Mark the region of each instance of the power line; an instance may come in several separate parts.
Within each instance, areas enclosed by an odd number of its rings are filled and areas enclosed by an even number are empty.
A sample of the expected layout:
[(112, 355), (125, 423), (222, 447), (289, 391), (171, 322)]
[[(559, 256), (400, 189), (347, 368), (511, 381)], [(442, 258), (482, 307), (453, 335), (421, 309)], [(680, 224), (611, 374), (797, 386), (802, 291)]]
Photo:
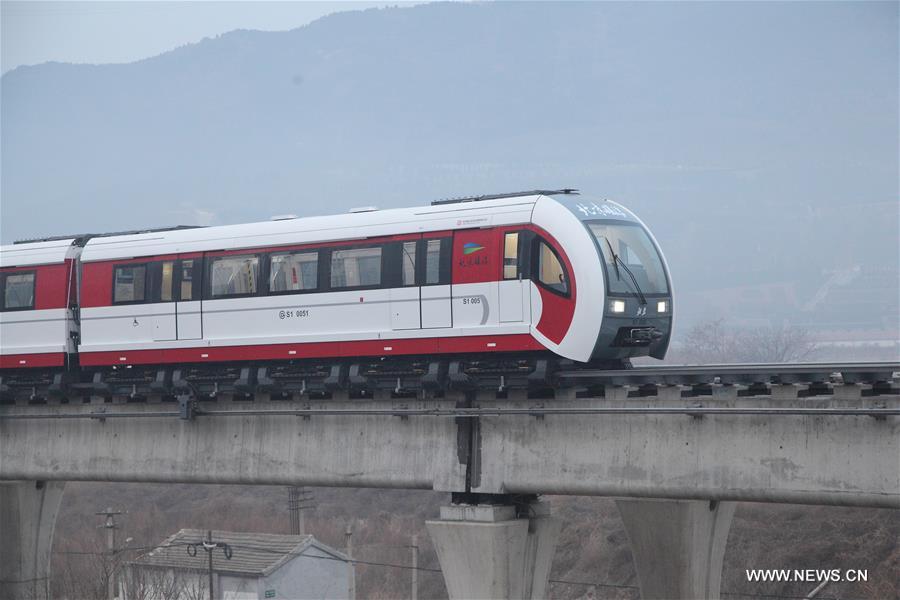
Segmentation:
[[(635, 591), (639, 591), (639, 586), (618, 584), (587, 582), (563, 580), (555, 580), (551, 579), (548, 583), (579, 585), (589, 587), (596, 587), (622, 589), (627, 589)], [(769, 594), (765, 594), (748, 592), (732, 592), (722, 591), (720, 595), (735, 596), (742, 596), (760, 598), (769, 598), (789, 600), (806, 600), (808, 596)], [(833, 597), (822, 597), (822, 600), (838, 600)], [(851, 600), (844, 597), (842, 600)]]
[(33, 578), (21, 580), (0, 580), (0, 583), (7, 584), (19, 584), (34, 583), (48, 580), (50, 578), (46, 576), (44, 577)]
[(639, 587), (632, 585), (586, 582), (563, 580), (559, 580), (549, 579), (548, 583), (566, 584), (573, 585), (578, 585), (590, 587), (597, 587), (634, 590), (635, 591), (639, 591)]
[[(384, 563), (354, 559), (348, 560), (343, 558), (330, 556), (320, 556), (289, 552), (284, 552), (269, 548), (241, 545), (230, 545), (231, 548), (273, 553), (285, 556), (303, 556), (309, 558), (346, 562), (370, 566), (377, 566), (402, 569), (410, 569), (415, 568), (411, 565)], [(130, 551), (151, 550), (180, 547), (185, 547), (193, 544), (186, 543), (180, 543), (134, 547), (118, 550), (118, 552)], [(53, 554), (61, 554), (101, 556), (106, 556), (108, 553), (93, 551), (60, 551), (54, 550)], [(418, 571), (437, 572), (441, 572), (440, 568), (415, 567)], [(398, 549), (402, 546), (396, 546)]]
[[(178, 547), (184, 547), (190, 544), (186, 543), (160, 544), (141, 546), (132, 546), (124, 547), (114, 550), (115, 553), (121, 553), (131, 551), (136, 551), (151, 550)], [(87, 551), (63, 550), (53, 550), (52, 554), (74, 555), (108, 556), (109, 552)]]
[[(578, 581), (551, 579), (549, 583), (577, 585), (605, 588), (624, 589), (639, 591), (639, 587), (634, 585)], [(789, 600), (805, 600), (807, 596), (798, 596), (741, 592), (721, 592), (722, 595), (739, 596), (746, 596), (762, 598), (771, 598)], [(404, 565), (357, 560), (352, 560), (353, 563), (391, 568), (410, 569), (431, 572), (441, 572), (440, 568), (415, 567), (411, 565)], [(275, 553), (293, 556), (301, 556), (296, 553), (282, 553), (276, 550), (251, 546), (233, 546), (236, 548)], [(333, 560), (345, 560), (335, 557), (302, 555), (314, 558)], [(839, 600), (833, 597), (823, 597), (823, 600)], [(848, 598), (843, 598), (840, 600), (855, 600)]]
[[(722, 595), (735, 596), (745, 596), (765, 598), (790, 599), (807, 600), (808, 596), (804, 595), (800, 596), (796, 595), (758, 594), (760, 593), (738, 592), (721, 592)], [(821, 600), (838, 600), (836, 597), (826, 596), (821, 598)], [(843, 598), (840, 600), (852, 600), (847, 598)]]
[[(303, 556), (309, 558), (338, 561), (361, 565), (412, 570), (434, 573), (441, 573), (442, 569), (401, 564), (387, 563), (354, 559), (349, 560), (332, 556), (321, 556), (290, 552), (283, 552), (269, 548), (245, 545), (231, 545), (232, 548), (272, 553), (284, 556)], [(591, 582), (556, 579), (549, 579), (548, 583), (615, 589), (625, 589), (638, 592), (640, 586), (602, 582)], [(779, 600), (806, 600), (806, 596), (744, 592), (721, 591), (722, 596), (739, 596), (757, 598), (769, 598)], [(185, 543), (149, 546), (138, 548), (128, 548), (128, 550), (157, 549), (184, 546), (189, 545)], [(76, 552), (54, 551), (58, 554), (80, 554), (103, 555), (105, 553), (95, 552)], [(822, 597), (822, 600), (837, 600), (839, 599), (832, 596)], [(843, 597), (840, 600), (864, 600)]]
[(386, 563), (356, 559), (352, 559), (348, 560), (343, 558), (331, 556), (320, 556), (289, 552), (284, 552), (268, 548), (243, 545), (232, 545), (233, 548), (278, 554), (284, 556), (302, 556), (312, 558), (345, 562), (370, 566), (377, 566), (410, 570), (414, 568), (419, 571), (436, 572), (441, 572), (440, 568), (416, 567), (410, 565)]

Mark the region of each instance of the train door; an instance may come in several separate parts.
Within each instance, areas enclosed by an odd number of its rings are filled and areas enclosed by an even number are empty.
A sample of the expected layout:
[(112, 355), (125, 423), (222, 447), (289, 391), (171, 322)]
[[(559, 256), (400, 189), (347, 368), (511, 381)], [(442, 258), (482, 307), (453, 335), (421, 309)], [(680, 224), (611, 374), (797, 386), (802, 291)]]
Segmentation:
[[(385, 261), (394, 262), (394, 265), (386, 265), (385, 274), (391, 274), (395, 280), (390, 285), (391, 327), (394, 330), (420, 329), (421, 325), (421, 301), (420, 288), (417, 284), (416, 272), (417, 252), (421, 240), (413, 239), (399, 242), (392, 247), (386, 249)], [(399, 271), (395, 265), (399, 265)]]
[(417, 254), (417, 279), (420, 285), (421, 325), (422, 329), (452, 327), (453, 321), (451, 311), (452, 296), (451, 281), (451, 264), (452, 238), (449, 234), (441, 237), (427, 235), (419, 244)]
[(203, 260), (200, 255), (184, 255), (177, 260), (174, 281), (176, 289), (176, 307), (177, 339), (182, 340), (202, 339), (202, 316), (201, 312), (202, 300), (202, 286)]
[(499, 283), (499, 322), (504, 323), (516, 323), (524, 321), (530, 321), (530, 287), (526, 273), (527, 259), (522, 256), (525, 248), (527, 231), (512, 231), (503, 233), (502, 252), (503, 250), (502, 277)]
[(176, 339), (176, 310), (174, 302), (174, 277), (176, 260), (164, 260), (163, 261), (150, 263), (149, 267), (150, 287), (150, 298), (152, 303), (147, 308), (153, 312), (153, 341), (170, 341)]

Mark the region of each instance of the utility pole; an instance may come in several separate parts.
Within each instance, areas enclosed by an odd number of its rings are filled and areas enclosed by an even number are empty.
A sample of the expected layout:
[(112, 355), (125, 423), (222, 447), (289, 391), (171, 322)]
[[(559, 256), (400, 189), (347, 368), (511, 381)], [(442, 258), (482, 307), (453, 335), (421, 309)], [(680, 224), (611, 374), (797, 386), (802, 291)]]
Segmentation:
[(412, 555), (411, 584), (411, 600), (417, 600), (418, 594), (418, 535), (413, 535), (410, 547)]
[(353, 562), (352, 543), (352, 526), (349, 522), (345, 530), (346, 543), (346, 553), (350, 561), (349, 566), (350, 572), (348, 594), (350, 600), (356, 600), (355, 571), (355, 563)]
[(107, 533), (107, 547), (108, 559), (106, 571), (107, 577), (107, 600), (115, 600), (116, 596), (116, 584), (115, 573), (116, 569), (115, 544), (115, 531), (118, 527), (115, 523), (115, 516), (123, 514), (123, 511), (114, 511), (109, 507), (104, 511), (100, 511), (94, 514), (101, 516), (106, 516), (104, 524), (100, 526), (106, 529)]
[(288, 506), (290, 518), (290, 533), (294, 535), (301, 535), (305, 533), (305, 521), (303, 511), (315, 508), (312, 491), (304, 487), (295, 487), (288, 488), (289, 498)]
[(198, 546), (208, 553), (208, 578), (209, 600), (215, 600), (214, 589), (213, 551), (217, 548), (222, 548), (225, 558), (231, 560), (233, 553), (231, 548), (226, 542), (214, 542), (212, 538), (212, 531), (208, 529), (207, 540), (202, 540), (198, 543), (192, 543), (186, 545), (186, 551), (191, 557), (196, 556)]
[(214, 584), (213, 561), (212, 551), (215, 547), (212, 541), (212, 537), (211, 530), (208, 530), (207, 542), (202, 545), (207, 552), (208, 556), (208, 580), (209, 600), (214, 600)]

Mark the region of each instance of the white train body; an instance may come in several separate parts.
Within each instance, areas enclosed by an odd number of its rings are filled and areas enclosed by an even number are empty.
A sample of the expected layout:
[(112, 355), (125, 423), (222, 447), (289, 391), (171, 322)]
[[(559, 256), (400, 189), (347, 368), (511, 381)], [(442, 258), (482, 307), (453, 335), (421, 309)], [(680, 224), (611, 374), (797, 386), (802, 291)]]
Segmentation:
[[(548, 352), (576, 361), (621, 360), (640, 355), (664, 356), (672, 323), (671, 284), (662, 254), (642, 223), (626, 209), (612, 202), (591, 202), (569, 193), (529, 193), (474, 201), (207, 228), (193, 228), (90, 238), (82, 249), (71, 241), (54, 243), (54, 264), (77, 265), (80, 273), (80, 341), (76, 350), (81, 367), (151, 364), (187, 364), (365, 356), (442, 355), (502, 352)], [(2, 368), (17, 368), (30, 347), (51, 353), (70, 353), (74, 320), (67, 311), (75, 296), (69, 296), (59, 314), (15, 309), (2, 312)], [(3, 276), (27, 268), (28, 247), (38, 254), (40, 243), (3, 247)], [(72, 286), (77, 274), (70, 268), (65, 285)], [(47, 334), (24, 333), (24, 323)]]
[(64, 367), (68, 356), (75, 352), (75, 340), (78, 330), (75, 314), (77, 287), (75, 264), (82, 249), (74, 244), (74, 238), (0, 247), (0, 289), (3, 293), (0, 300), (0, 365), (5, 368)]

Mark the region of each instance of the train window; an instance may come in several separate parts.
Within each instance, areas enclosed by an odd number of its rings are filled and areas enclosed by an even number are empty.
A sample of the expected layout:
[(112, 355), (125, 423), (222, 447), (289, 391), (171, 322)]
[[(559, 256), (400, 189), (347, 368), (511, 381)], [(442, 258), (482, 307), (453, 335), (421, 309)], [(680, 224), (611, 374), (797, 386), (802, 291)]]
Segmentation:
[(636, 286), (643, 294), (668, 294), (668, 284), (663, 264), (659, 254), (644, 228), (634, 223), (597, 221), (588, 223), (588, 227), (595, 237), (604, 259), (609, 289), (611, 293), (629, 294), (637, 291)]
[(441, 262), (442, 239), (432, 239), (426, 241), (425, 254), (425, 278), (424, 285), (441, 284)]
[(377, 286), (381, 284), (381, 259), (382, 251), (381, 247), (371, 247), (331, 251), (331, 289), (367, 286)]
[(518, 263), (518, 250), (519, 232), (505, 233), (504, 242), (503, 273), (503, 278), (507, 280), (518, 278), (519, 274)]
[(160, 296), (160, 301), (166, 302), (174, 300), (174, 281), (174, 261), (163, 261), (161, 269)]
[(191, 260), (180, 260), (180, 280), (179, 289), (180, 293), (179, 298), (180, 301), (192, 301), (194, 294), (194, 280), (195, 262), (192, 258)]
[(35, 272), (20, 272), (18, 273), (10, 273), (5, 276), (3, 282), (4, 291), (3, 296), (3, 310), (22, 310), (34, 308)]
[(272, 254), (271, 259), (269, 286), (269, 290), (275, 293), (316, 290), (317, 286), (318, 272), (318, 253), (314, 251), (296, 253)]
[(417, 242), (411, 241), (402, 243), (402, 286), (416, 285), (416, 252)]
[(210, 290), (212, 298), (255, 294), (258, 289), (259, 255), (246, 255), (244, 256), (229, 256), (212, 258), (210, 272)]
[(174, 300), (175, 286), (174, 278), (175, 274), (175, 261), (158, 261), (147, 264), (147, 282), (143, 300), (147, 302), (169, 302)]
[(146, 297), (147, 264), (141, 264), (139, 265), (126, 265), (116, 266), (114, 270), (113, 303), (136, 303), (145, 301)]
[(556, 253), (543, 239), (539, 244), (537, 260), (537, 267), (538, 281), (547, 287), (563, 295), (567, 295), (569, 291), (568, 287), (568, 278), (565, 269)]

